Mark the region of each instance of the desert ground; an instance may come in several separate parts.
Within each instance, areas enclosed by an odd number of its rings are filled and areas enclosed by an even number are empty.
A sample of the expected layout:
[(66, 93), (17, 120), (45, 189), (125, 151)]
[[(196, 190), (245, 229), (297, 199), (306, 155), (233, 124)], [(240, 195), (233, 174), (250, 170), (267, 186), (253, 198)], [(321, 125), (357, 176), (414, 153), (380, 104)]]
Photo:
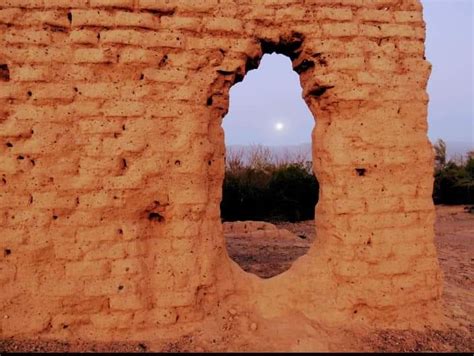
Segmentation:
[[(407, 351), (474, 351), (474, 230), (474, 213), (468, 213), (464, 206), (436, 206), (437, 218), (435, 228), (436, 233), (435, 242), (441, 267), (444, 273), (444, 294), (443, 299), (445, 314), (451, 325), (448, 331), (429, 330), (423, 333), (410, 331), (402, 332), (394, 332), (386, 330), (368, 336), (361, 348), (367, 351), (382, 351), (386, 352)], [(300, 238), (293, 243), (289, 240), (261, 239), (255, 239), (232, 237), (227, 239), (228, 250), (230, 255), (244, 270), (258, 275), (263, 278), (268, 278), (281, 273), (289, 268), (294, 260), (306, 253), (315, 237), (314, 221), (304, 221), (297, 223), (278, 223), (277, 226), (291, 231)]]
[[(449, 325), (443, 330), (435, 330), (415, 331), (411, 330), (401, 331), (382, 330), (361, 337), (352, 344), (356, 351), (377, 351), (381, 352), (414, 351), (447, 351), (470, 352), (474, 351), (474, 242), (474, 214), (466, 211), (463, 206), (437, 206), (436, 243), (440, 264), (444, 273), (444, 294), (443, 299), (445, 315)], [(226, 238), (229, 254), (244, 270), (266, 278), (279, 274), (289, 268), (294, 260), (306, 253), (314, 238), (314, 221), (305, 221), (297, 223), (278, 223), (277, 227), (289, 230), (298, 236), (294, 240), (288, 239), (281, 240), (261, 238), (257, 239), (253, 238), (234, 236)], [(102, 344), (83, 342), (74, 343), (54, 341), (14, 340), (0, 340), (0, 352), (13, 351), (54, 351), (58, 352), (79, 351), (141, 352), (150, 350), (150, 345), (143, 343), (112, 343)], [(192, 347), (192, 340), (184, 340), (170, 345), (161, 351), (178, 351), (197, 350)]]

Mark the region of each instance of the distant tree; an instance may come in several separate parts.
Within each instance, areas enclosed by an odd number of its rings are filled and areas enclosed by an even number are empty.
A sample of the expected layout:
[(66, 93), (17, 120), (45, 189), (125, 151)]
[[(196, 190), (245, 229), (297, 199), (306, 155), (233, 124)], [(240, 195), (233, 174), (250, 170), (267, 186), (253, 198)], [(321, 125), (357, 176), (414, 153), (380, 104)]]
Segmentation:
[(295, 154), (290, 161), (290, 156), (285, 157), (288, 161), (278, 161), (272, 158), (269, 151), (256, 146), (249, 152), (249, 156), (243, 158), (239, 152), (234, 154), (228, 151), (226, 161), (226, 167), (221, 205), (221, 216), (224, 221), (247, 220), (261, 220), (272, 221), (277, 220), (294, 221), (314, 219), (314, 210), (318, 197), (319, 185), (312, 171), (312, 162), (303, 160), (301, 156)]
[(438, 139), (434, 145), (433, 146), (435, 152), (435, 156), (436, 168), (438, 170), (442, 168), (446, 165), (446, 156), (447, 158), (446, 151), (446, 144), (442, 139)]
[(446, 146), (442, 141), (440, 145), (435, 145), (435, 149), (439, 153), (437, 162), (438, 164), (436, 168), (433, 192), (433, 199), (436, 204), (474, 204), (474, 155), (472, 151), (467, 153), (467, 160), (462, 156), (450, 159), (447, 163), (445, 158)]
[(248, 153), (248, 160), (250, 168), (265, 170), (269, 169), (273, 164), (275, 159), (270, 147), (259, 145), (252, 145)]
[(467, 157), (468, 161), (470, 159), (474, 159), (474, 150), (471, 150), (467, 152)]
[(474, 151), (471, 151), (469, 156), (469, 153), (468, 156), (468, 160), (466, 164), (466, 170), (469, 176), (473, 181), (474, 179)]
[(275, 155), (274, 162), (276, 166), (287, 166), (292, 164), (296, 164), (302, 166), (306, 163), (309, 157), (311, 157), (311, 149), (308, 147), (303, 147), (299, 149), (290, 151), (288, 148), (285, 151), (278, 155)]
[(271, 193), (272, 205), (272, 217), (275, 219), (288, 220), (292, 222), (303, 220), (313, 219), (315, 206), (318, 200), (319, 189), (319, 185), (313, 174), (308, 172), (303, 164), (293, 164), (279, 168), (272, 175), (269, 185), (269, 189)]
[(242, 149), (236, 149), (232, 148), (232, 149), (228, 148), (226, 154), (225, 160), (226, 170), (230, 171), (235, 172), (242, 169), (244, 166), (244, 153)]
[(313, 174), (313, 162), (311, 161), (305, 161), (303, 165), (304, 168), (308, 173)]

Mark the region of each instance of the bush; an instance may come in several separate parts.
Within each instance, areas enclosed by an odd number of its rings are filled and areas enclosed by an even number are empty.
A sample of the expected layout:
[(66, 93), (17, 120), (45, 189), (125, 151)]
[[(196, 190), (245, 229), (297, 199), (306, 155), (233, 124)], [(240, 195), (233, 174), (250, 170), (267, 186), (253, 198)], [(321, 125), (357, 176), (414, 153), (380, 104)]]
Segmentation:
[(305, 168), (296, 164), (282, 167), (275, 170), (272, 175), (269, 186), (269, 191), (272, 203), (272, 208), (270, 212), (273, 219), (293, 221), (307, 220), (314, 218), (314, 209), (318, 199), (319, 185), (314, 175), (309, 173)]
[(291, 160), (288, 156), (286, 161), (275, 161), (269, 151), (258, 147), (251, 151), (246, 163), (242, 152), (228, 156), (223, 189), (223, 198), (221, 204), (221, 216), (224, 221), (247, 220), (256, 220), (273, 221), (278, 220), (295, 221), (314, 219), (314, 209), (318, 199), (319, 184), (312, 172), (310, 162), (305, 162), (300, 158)]
[(221, 215), (223, 219), (228, 221), (243, 220), (263, 220), (267, 214), (269, 197), (268, 183), (272, 177), (267, 172), (247, 167), (236, 173), (226, 172), (223, 189), (223, 198), (221, 204)]
[[(433, 199), (435, 204), (446, 204), (450, 205), (461, 204), (474, 204), (474, 154), (470, 151), (466, 163), (461, 159), (457, 163), (451, 160), (446, 163), (445, 157), (441, 154), (436, 157), (437, 162), (435, 172), (435, 176), (433, 192)], [(441, 139), (435, 146), (436, 153), (437, 152), (442, 150), (436, 147), (444, 145)]]

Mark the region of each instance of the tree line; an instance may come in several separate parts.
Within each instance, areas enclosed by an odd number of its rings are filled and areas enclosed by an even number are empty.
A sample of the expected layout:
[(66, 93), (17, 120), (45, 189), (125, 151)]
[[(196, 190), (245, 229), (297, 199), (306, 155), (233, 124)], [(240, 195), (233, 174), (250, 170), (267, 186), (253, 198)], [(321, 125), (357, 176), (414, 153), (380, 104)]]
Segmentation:
[(293, 222), (297, 221), (313, 219), (315, 206), (318, 200), (319, 185), (312, 171), (312, 162), (305, 159), (309, 156), (306, 152), (288, 153), (281, 155), (275, 155), (268, 147), (254, 146), (246, 153), (242, 150), (236, 150), (228, 151), (226, 159), (226, 169), (223, 190), (223, 198), (221, 204), (221, 216), (223, 220), (228, 221), (242, 220), (289, 221)]
[(468, 152), (465, 158), (460, 156), (456, 159), (447, 159), (447, 154), (446, 143), (440, 139), (434, 144), (435, 158), (435, 165), (433, 195), (434, 204), (446, 204), (450, 205), (461, 204), (474, 204), (474, 151)]
[[(312, 170), (312, 162), (308, 159), (310, 152), (297, 152), (275, 155), (268, 147), (260, 146), (253, 146), (248, 150), (228, 150), (226, 158), (226, 166), (221, 207), (221, 216), (224, 221), (246, 220), (283, 221), (299, 221), (313, 219), (319, 192), (319, 184)], [(434, 204), (474, 204), (474, 151), (469, 152), (465, 158), (447, 159), (446, 146), (444, 140), (439, 140), (433, 145), (435, 153), (433, 198)]]

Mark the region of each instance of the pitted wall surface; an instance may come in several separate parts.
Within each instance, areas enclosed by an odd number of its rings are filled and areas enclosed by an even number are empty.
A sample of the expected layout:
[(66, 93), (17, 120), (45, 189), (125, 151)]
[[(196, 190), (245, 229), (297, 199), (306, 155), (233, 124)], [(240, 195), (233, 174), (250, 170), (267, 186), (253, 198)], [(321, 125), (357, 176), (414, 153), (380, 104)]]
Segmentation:
[[(208, 0), (204, 1), (124, 0), (3, 0), (0, 5), (0, 336), (106, 340), (152, 339), (158, 333), (164, 338), (198, 329), (229, 306), (249, 316), (248, 320), (278, 320), (282, 324), (290, 314), (327, 326), (352, 325), (402, 327), (431, 322), (441, 293), (441, 277), (433, 241), (434, 207), (431, 199), (433, 153), (427, 137), (427, 81), (431, 67), (424, 57), (425, 28), (419, 0)], [(226, 254), (219, 209), (224, 171), (225, 146), (222, 119), (228, 109), (229, 88), (258, 65), (263, 54), (273, 52), (289, 55), (302, 83), (304, 100), (317, 120), (312, 136), (314, 169), (321, 186), (316, 215), (317, 239), (307, 255), (297, 260), (288, 272), (266, 281), (243, 272)]]

